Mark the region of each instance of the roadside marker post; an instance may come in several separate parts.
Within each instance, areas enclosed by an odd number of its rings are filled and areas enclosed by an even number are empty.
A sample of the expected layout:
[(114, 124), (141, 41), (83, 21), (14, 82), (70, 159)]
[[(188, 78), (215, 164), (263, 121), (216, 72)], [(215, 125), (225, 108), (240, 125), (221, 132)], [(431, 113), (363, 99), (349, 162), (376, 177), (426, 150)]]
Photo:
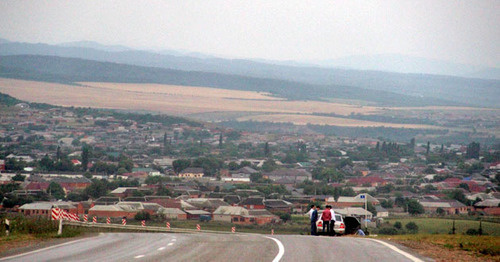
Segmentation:
[(142, 220), (141, 223), (142, 227), (143, 227), (147, 226), (145, 224), (145, 220)]
[(231, 228), (232, 233), (235, 233), (236, 232), (236, 228), (234, 227)]
[(88, 216), (86, 213), (83, 217), (84, 222), (87, 223), (88, 221)]
[(169, 231), (170, 229), (170, 223), (168, 222), (166, 222), (166, 227)]
[(271, 229), (271, 235), (274, 235), (274, 229)]
[(111, 220), (110, 222), (110, 217), (107, 217), (106, 222), (108, 224), (110, 224)]
[(365, 194), (361, 194), (363, 195), (360, 195), (360, 198), (365, 200), (365, 230), (367, 230), (367, 216), (368, 215), (367, 211), (368, 213), (367, 208), (367, 199)]
[(125, 226), (126, 226), (126, 218), (122, 218), (122, 225)]
[(97, 223), (97, 218), (95, 215), (93, 218), (93, 223)]
[(197, 231), (200, 231), (201, 229), (201, 227), (198, 223), (196, 226)]

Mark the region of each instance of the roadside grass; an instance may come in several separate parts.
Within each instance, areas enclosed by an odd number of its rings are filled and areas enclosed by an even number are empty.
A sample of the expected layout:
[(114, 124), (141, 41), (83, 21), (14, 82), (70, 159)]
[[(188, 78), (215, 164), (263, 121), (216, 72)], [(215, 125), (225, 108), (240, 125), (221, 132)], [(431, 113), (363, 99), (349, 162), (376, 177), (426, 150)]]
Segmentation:
[[(413, 222), (417, 224), (419, 233), (436, 234), (448, 234), (452, 231), (453, 223), (453, 219), (445, 218), (392, 218), (384, 220), (389, 224), (384, 224), (392, 227), (397, 220), (402, 223), (403, 227), (410, 222)], [(455, 224), (456, 234), (465, 234), (469, 229), (473, 229), (478, 230), (480, 222), (476, 220), (469, 220), (455, 219)], [(482, 221), (482, 228), (483, 234), (487, 235), (496, 236), (500, 236), (500, 223), (488, 222)]]
[[(46, 218), (40, 217), (26, 217), (18, 215), (10, 215), (8, 216), (0, 216), (0, 254), (11, 249), (16, 248), (30, 246), (50, 239), (63, 238), (68, 238), (80, 236), (85, 230), (81, 228), (65, 228), (61, 236), (57, 235), (58, 226), (57, 221), (52, 221)], [(10, 219), (10, 233), (7, 237), (5, 227), (5, 218)]]
[(378, 236), (377, 238), (385, 239), (396, 242), (411, 248), (423, 255), (432, 257), (438, 261), (462, 261), (459, 259), (464, 259), (463, 261), (474, 261), (476, 258), (480, 260), (485, 260), (500, 261), (500, 237), (496, 236), (473, 236), (457, 234), (456, 235), (442, 234), (407, 234), (405, 235), (383, 236)]

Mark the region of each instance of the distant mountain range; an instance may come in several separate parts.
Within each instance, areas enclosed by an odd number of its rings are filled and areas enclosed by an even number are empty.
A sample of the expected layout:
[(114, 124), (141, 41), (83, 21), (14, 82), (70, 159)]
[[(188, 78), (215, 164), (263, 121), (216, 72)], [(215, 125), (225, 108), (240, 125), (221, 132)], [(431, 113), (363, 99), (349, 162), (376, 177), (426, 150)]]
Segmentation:
[(306, 61), (307, 63), (324, 67), (333, 67), (360, 70), (375, 70), (389, 72), (417, 74), (424, 74), (443, 75), (476, 78), (493, 79), (500, 80), (500, 68), (488, 68), (484, 67), (460, 64), (444, 61), (394, 54), (382, 54), (379, 55), (350, 56), (338, 59), (318, 61)]
[[(110, 63), (96, 63), (109, 69), (112, 74), (124, 69), (124, 64), (138, 67), (128, 67), (127, 70), (139, 70), (142, 79), (116, 75), (108, 78), (118, 82), (151, 82), (218, 87), (222, 88), (271, 92), (277, 95), (291, 99), (316, 99), (339, 98), (352, 99), (376, 102), (380, 105), (466, 105), (486, 107), (498, 107), (497, 101), (500, 96), (500, 81), (492, 79), (478, 79), (436, 75), (391, 73), (379, 71), (359, 70), (305, 66), (296, 62), (290, 62), (288, 66), (274, 62), (216, 58), (200, 54), (193, 54), (180, 51), (164, 51), (160, 52), (134, 50), (121, 46), (106, 46), (91, 42), (79, 42), (56, 45), (20, 43), (3, 40), (0, 44), (0, 54), (7, 57), (2, 57), (0, 75), (7, 76), (5, 69), (20, 77), (43, 79), (47, 81), (77, 81), (70, 78), (79, 75), (78, 72), (67, 72), (66, 68), (61, 68), (65, 74), (29, 66), (38, 59), (51, 69), (50, 63), (63, 63), (71, 68), (70, 61), (87, 66), (91, 64), (91, 60)], [(86, 76), (84, 81), (108, 81), (102, 71), (92, 80), (90, 75)], [(496, 69), (490, 69), (477, 74), (495, 75)], [(183, 79), (186, 74), (195, 74), (194, 80), (187, 77)], [(66, 60), (62, 57), (69, 58), (79, 58), (84, 60)], [(166, 75), (147, 75), (152, 72)], [(202, 81), (201, 76), (211, 80)], [(49, 77), (42, 74), (53, 75)], [(175, 74), (179, 75), (176, 80)]]

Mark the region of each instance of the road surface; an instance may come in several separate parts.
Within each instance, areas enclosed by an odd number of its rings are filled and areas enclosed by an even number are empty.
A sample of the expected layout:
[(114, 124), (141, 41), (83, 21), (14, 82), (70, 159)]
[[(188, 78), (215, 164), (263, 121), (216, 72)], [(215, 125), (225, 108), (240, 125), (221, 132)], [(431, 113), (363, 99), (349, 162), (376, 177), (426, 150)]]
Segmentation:
[(273, 236), (234, 234), (211, 234), (207, 233), (195, 234), (149, 233), (103, 233), (96, 237), (82, 239), (1, 259), (0, 261), (156, 261), (236, 261), (240, 262), (269, 261), (386, 261), (422, 261), (409, 254), (380, 242), (363, 238), (339, 237), (317, 237), (293, 235), (277, 235)]

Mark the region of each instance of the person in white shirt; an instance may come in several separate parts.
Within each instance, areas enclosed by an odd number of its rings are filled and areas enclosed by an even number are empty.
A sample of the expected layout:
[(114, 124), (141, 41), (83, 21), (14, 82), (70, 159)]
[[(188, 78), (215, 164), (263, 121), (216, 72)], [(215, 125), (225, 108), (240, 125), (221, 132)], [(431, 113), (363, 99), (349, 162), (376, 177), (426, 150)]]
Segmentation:
[(329, 207), (331, 214), (332, 219), (330, 223), (330, 227), (329, 231), (331, 236), (334, 235), (335, 235), (334, 229), (336, 220), (335, 213), (332, 207), (333, 206), (329, 206)]
[(312, 218), (312, 214), (315, 209), (314, 210), (315, 205), (311, 205), (311, 209), (305, 214), (309, 214), (308, 215), (310, 219)]

